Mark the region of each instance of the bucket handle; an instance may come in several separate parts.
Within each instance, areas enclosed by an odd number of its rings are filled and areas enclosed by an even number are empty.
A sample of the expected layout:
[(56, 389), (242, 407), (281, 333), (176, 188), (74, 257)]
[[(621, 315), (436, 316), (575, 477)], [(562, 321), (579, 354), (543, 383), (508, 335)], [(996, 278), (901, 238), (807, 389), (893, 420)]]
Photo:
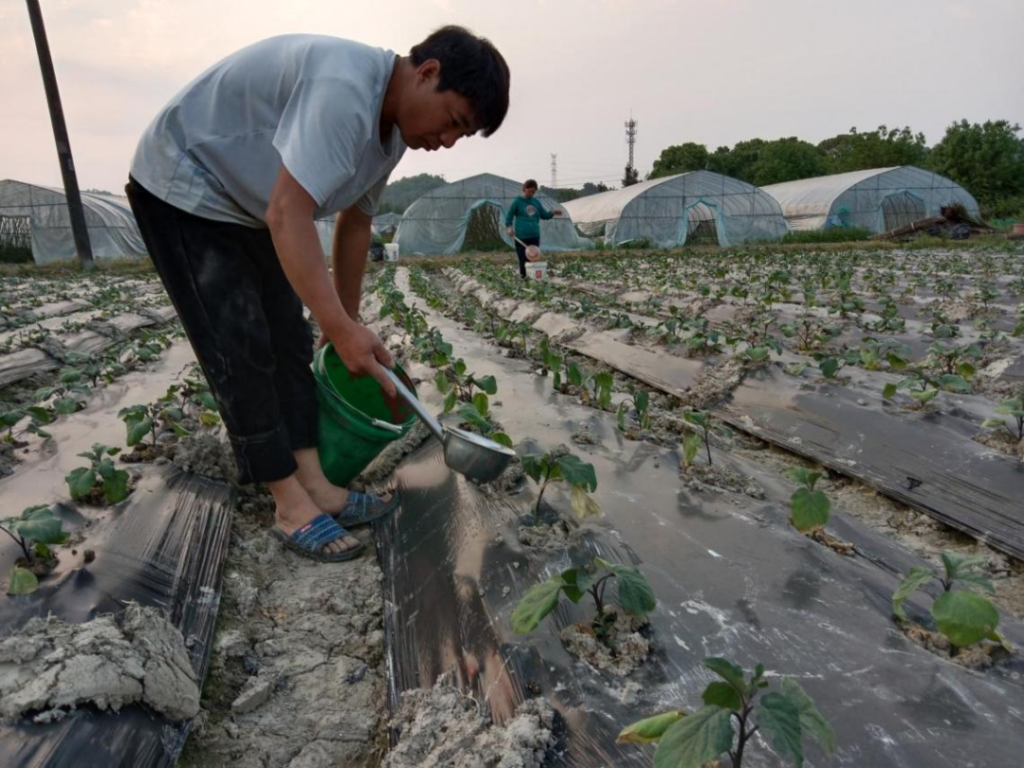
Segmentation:
[(401, 434), (403, 431), (403, 427), (384, 421), (375, 418), (371, 418), (370, 421), (373, 426), (390, 431), (396, 434)]

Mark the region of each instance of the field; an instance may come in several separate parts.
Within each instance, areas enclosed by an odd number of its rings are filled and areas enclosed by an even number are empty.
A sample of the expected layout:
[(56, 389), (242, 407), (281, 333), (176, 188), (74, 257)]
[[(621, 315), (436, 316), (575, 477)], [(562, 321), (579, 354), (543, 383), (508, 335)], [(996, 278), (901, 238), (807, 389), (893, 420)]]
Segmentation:
[[(1018, 245), (882, 247), (842, 246), (616, 252), (553, 257), (546, 282), (520, 281), (511, 259), (486, 255), (374, 265), (365, 280), (361, 314), (413, 376), (420, 396), (443, 420), (514, 444), (519, 458), (500, 480), (481, 487), (446, 469), (438, 444), (418, 425), (363, 473), (358, 485), (401, 488), (401, 512), (359, 534), (377, 549), (354, 563), (315, 564), (285, 552), (265, 534), (274, 508), (265, 490), (234, 487), (231, 457), (213, 399), (159, 283), (151, 273), (20, 273), (0, 278), (0, 405), (4, 426), (0, 486), (10, 529), (34, 547), (1, 537), (0, 572), (12, 594), (0, 600), (3, 625), (21, 633), (0, 641), (1, 764), (16, 764), (42, 752), (68, 758), (100, 738), (95, 763), (196, 765), (650, 765), (719, 764), (723, 765), (1012, 766), (1024, 750), (1024, 501), (1024, 248)], [(131, 603), (160, 611), (149, 630), (125, 620), (100, 639), (68, 641), (69, 628)], [(680, 712), (643, 727), (662, 744), (645, 743), (625, 727), (656, 714)], [(160, 630), (161, 651), (143, 641)]]

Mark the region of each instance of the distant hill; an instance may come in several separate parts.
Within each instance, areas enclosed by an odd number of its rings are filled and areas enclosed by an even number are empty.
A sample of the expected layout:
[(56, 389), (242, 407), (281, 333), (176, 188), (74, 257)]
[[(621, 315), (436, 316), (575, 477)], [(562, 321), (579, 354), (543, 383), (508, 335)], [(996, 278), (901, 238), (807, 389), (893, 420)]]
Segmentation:
[(446, 183), (442, 177), (425, 173), (403, 178), (388, 184), (381, 198), (377, 213), (385, 213), (389, 212), (402, 213), (415, 201), (428, 192)]

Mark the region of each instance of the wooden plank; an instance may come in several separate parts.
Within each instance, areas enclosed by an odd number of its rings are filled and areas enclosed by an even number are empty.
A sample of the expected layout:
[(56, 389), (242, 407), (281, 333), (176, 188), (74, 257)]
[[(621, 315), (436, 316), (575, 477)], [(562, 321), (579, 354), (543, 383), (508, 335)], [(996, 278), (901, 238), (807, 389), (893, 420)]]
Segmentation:
[(55, 369), (60, 366), (59, 362), (39, 349), (28, 348), (0, 357), (0, 387), (4, 387), (33, 375)]
[(703, 366), (701, 362), (677, 357), (664, 353), (659, 354), (637, 346), (626, 344), (616, 338), (618, 332), (604, 331), (595, 333), (588, 333), (576, 340), (566, 343), (565, 346), (609, 366), (618, 371), (671, 395), (682, 397), (695, 380)]
[(83, 331), (67, 338), (64, 342), (64, 347), (70, 351), (85, 355), (90, 355), (95, 354), (105, 349), (114, 343), (114, 339), (94, 331)]
[(1024, 558), (1024, 468), (1019, 461), (970, 440), (978, 426), (949, 413), (903, 412), (865, 400), (850, 389), (826, 384), (798, 391), (779, 371), (770, 370), (748, 379), (733, 393), (732, 401), (716, 410), (716, 415), (730, 425), (865, 483), (888, 496), (1018, 558)]

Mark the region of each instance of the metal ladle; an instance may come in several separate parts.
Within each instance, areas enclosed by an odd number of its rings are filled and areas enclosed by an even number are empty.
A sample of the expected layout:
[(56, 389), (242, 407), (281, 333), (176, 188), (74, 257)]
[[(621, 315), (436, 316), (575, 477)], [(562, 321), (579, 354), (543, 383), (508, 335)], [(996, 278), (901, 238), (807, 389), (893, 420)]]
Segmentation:
[(443, 444), (445, 462), (449, 468), (477, 482), (489, 482), (501, 475), (516, 454), (513, 450), (485, 437), (453, 427), (443, 427), (391, 369), (385, 368), (386, 373), (401, 397), (405, 400), (438, 440)]

